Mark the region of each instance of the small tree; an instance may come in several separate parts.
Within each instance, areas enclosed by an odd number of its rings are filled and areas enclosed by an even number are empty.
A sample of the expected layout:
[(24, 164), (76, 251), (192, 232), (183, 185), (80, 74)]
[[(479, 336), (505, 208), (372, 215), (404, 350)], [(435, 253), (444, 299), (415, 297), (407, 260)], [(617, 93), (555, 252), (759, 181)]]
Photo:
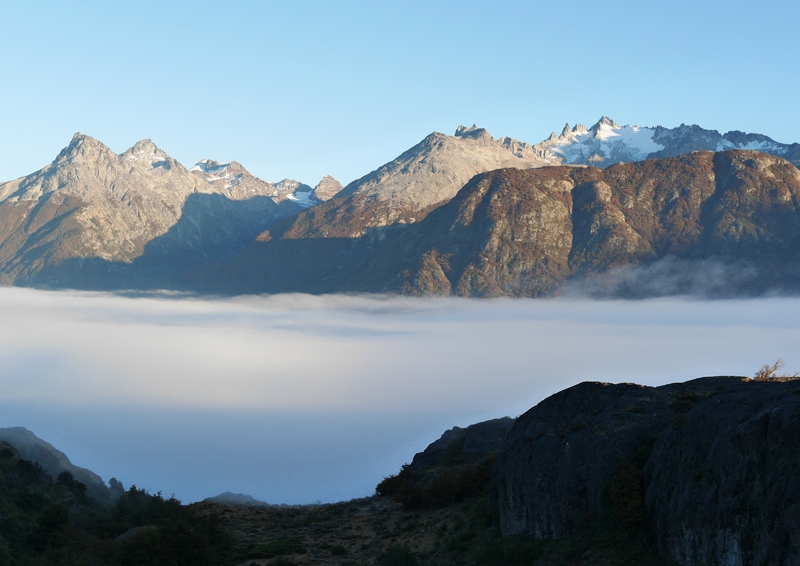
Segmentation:
[(779, 357), (773, 365), (766, 364), (754, 374), (754, 380), (759, 381), (773, 380), (778, 379), (795, 378), (800, 377), (800, 372), (797, 372), (791, 375), (787, 374), (778, 375), (778, 371), (784, 367), (784, 361)]

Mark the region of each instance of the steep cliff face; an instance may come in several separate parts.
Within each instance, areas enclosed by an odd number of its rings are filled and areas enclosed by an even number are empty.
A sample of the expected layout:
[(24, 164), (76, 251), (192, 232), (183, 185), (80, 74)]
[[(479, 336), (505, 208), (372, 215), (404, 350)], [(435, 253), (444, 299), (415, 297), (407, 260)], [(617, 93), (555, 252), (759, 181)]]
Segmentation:
[(698, 400), (679, 427), (666, 429), (660, 436), (644, 469), (646, 491), (645, 506), (662, 551), (680, 564), (762, 565), (795, 564), (800, 560), (800, 483), (797, 476), (800, 462), (800, 380), (784, 383), (749, 382)]
[[(651, 265), (658, 260), (672, 257), (691, 264), (710, 259), (729, 264), (740, 262), (756, 270), (741, 286), (757, 293), (759, 286), (792, 286), (800, 251), (800, 172), (784, 159), (754, 152), (736, 151), (719, 153), (701, 152), (681, 157), (617, 165), (606, 169), (557, 167), (532, 170), (499, 170), (475, 176), (454, 199), (396, 241), (389, 255), (398, 255), (401, 249), (410, 259), (393, 284), (411, 294), (429, 294), (430, 282), (436, 282), (436, 293), (466, 296), (536, 296), (557, 291), (567, 280), (590, 282), (593, 292), (615, 294), (637, 293), (622, 286), (615, 268)], [(675, 265), (671, 278), (687, 274)], [(664, 291), (655, 287), (642, 293), (659, 294)], [(749, 273), (740, 268), (736, 275), (743, 277)], [(672, 292), (682, 291), (678, 283)]]
[(647, 525), (653, 532), (663, 553), (682, 565), (796, 564), (800, 557), (800, 486), (795, 473), (799, 466), (800, 380), (754, 381), (746, 378), (714, 377), (654, 388), (630, 384), (583, 383), (552, 396), (518, 418), (496, 462), (492, 479), (492, 497), (498, 507), (503, 534), (527, 533), (539, 538), (565, 538), (593, 522), (606, 520)]
[[(293, 219), (288, 229), (267, 232), (233, 261), (191, 274), (184, 284), (218, 292), (397, 292), (406, 294), (481, 297), (527, 297), (578, 292), (592, 296), (640, 297), (691, 293), (713, 297), (758, 295), (768, 291), (798, 292), (800, 268), (800, 171), (783, 159), (751, 151), (699, 152), (679, 157), (616, 165), (605, 169), (565, 166), (530, 169), (501, 169), (476, 175), (449, 201), (415, 224), (368, 228), (360, 238), (338, 230), (347, 225), (346, 208), (321, 205)], [(310, 229), (321, 237), (303, 237)]]

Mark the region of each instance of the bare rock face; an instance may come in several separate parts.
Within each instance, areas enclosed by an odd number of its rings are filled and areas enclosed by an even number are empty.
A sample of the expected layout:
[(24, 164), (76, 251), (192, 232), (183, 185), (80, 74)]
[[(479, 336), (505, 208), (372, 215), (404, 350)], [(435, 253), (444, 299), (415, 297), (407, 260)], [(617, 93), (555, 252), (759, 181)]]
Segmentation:
[(117, 155), (92, 137), (76, 134), (71, 142), (50, 165), (27, 177), (0, 186), (0, 217), (3, 221), (3, 232), (0, 236), (0, 262), (6, 263), (4, 275), (23, 278), (35, 271), (41, 262), (54, 263), (70, 258), (94, 257), (109, 261), (129, 262), (141, 254), (144, 243), (165, 233), (178, 220), (183, 203), (190, 194), (214, 191), (211, 187), (191, 174), (148, 140), (140, 141), (123, 154)]
[[(385, 255), (410, 257), (391, 284), (410, 294), (451, 294), (463, 296), (536, 296), (558, 291), (568, 281), (577, 285), (589, 280), (587, 292), (601, 296), (652, 295), (686, 292), (737, 293), (775, 284), (791, 287), (800, 251), (800, 172), (784, 159), (757, 152), (732, 151), (719, 153), (701, 152), (675, 158), (617, 165), (607, 169), (559, 167), (525, 170), (499, 170), (477, 175), (456, 196), (392, 243)], [(710, 274), (705, 280), (698, 273), (715, 263), (740, 262), (739, 267), (719, 268), (726, 276)], [(622, 268), (657, 265), (639, 273), (639, 279)]]
[(249, 200), (255, 197), (267, 197), (280, 206), (276, 210), (279, 217), (287, 217), (295, 214), (305, 208), (295, 192), (302, 192), (307, 186), (297, 181), (287, 179), (275, 184), (263, 180), (253, 175), (237, 162), (223, 163), (205, 158), (189, 170), (203, 179), (215, 188), (217, 193), (223, 195), (228, 199), (240, 201)]
[(323, 202), (329, 200), (342, 191), (343, 187), (340, 182), (335, 179), (331, 176), (325, 176), (316, 186), (313, 190), (311, 197), (320, 202)]
[[(432, 211), (419, 223), (368, 228), (362, 237), (351, 237), (352, 217), (369, 218), (371, 201), (357, 194), (334, 198), (271, 229), (231, 264), (203, 276), (203, 283), (235, 279), (236, 292), (397, 292), (406, 294), (481, 297), (527, 297), (572, 293), (600, 297), (640, 297), (685, 294), (714, 297), (759, 295), (772, 290), (794, 293), (800, 291), (800, 171), (782, 158), (751, 151), (699, 152), (679, 157), (615, 165), (606, 169), (567, 166), (495, 170), (475, 175), (453, 199)], [(328, 206), (341, 198), (349, 198), (349, 206)]]
[(797, 564), (800, 560), (800, 482), (797, 477), (800, 464), (800, 380), (781, 383), (753, 382), (738, 384), (707, 398), (698, 398), (696, 405), (687, 412), (681, 426), (668, 428), (661, 434), (643, 471), (646, 489), (645, 508), (663, 553), (681, 564), (758, 565)]
[(521, 168), (540, 167), (548, 163), (528, 152), (520, 151), (514, 144), (493, 139), (485, 129), (462, 127), (452, 136), (435, 132), (392, 161), (348, 185), (330, 200), (298, 216), (297, 220), (283, 232), (288, 237), (357, 237), (364, 234), (367, 229), (401, 223), (412, 223), (421, 221), (431, 209), (450, 200), (471, 177), (478, 173), (500, 168)]
[(650, 526), (664, 554), (681, 565), (749, 565), (796, 564), (800, 559), (800, 485), (795, 474), (800, 465), (800, 453), (795, 449), (800, 441), (800, 380), (753, 381), (747, 378), (714, 377), (654, 388), (630, 384), (583, 383), (553, 395), (517, 419), (496, 462), (492, 482), (492, 497), (498, 506), (503, 534), (527, 533), (539, 538), (560, 539), (576, 532), (591, 522), (608, 520)]

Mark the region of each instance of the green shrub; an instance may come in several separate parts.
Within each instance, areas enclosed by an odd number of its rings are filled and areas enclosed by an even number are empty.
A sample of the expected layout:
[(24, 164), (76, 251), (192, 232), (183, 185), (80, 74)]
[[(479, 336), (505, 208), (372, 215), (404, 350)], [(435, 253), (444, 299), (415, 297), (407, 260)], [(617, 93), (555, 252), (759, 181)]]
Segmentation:
[(418, 566), (418, 560), (413, 552), (407, 547), (399, 545), (396, 545), (389, 548), (381, 554), (378, 561), (379, 566)]

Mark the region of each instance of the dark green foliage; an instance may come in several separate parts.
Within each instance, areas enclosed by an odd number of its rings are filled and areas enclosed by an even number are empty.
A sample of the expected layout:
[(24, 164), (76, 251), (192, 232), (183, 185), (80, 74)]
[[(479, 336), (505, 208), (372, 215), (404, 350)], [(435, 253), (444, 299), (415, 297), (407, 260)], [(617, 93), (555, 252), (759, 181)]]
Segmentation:
[(397, 475), (385, 478), (376, 488), (376, 494), (384, 496), (391, 496), (407, 510), (417, 510), (443, 507), (449, 504), (457, 503), (481, 491), (489, 484), (496, 454), (476, 465), (471, 464), (436, 470), (432, 477), (416, 478), (406, 464)]
[(252, 545), (247, 549), (245, 559), (267, 559), (279, 556), (294, 554), (304, 554), (306, 551), (301, 541), (296, 539), (279, 539), (264, 545)]
[[(214, 519), (201, 519), (174, 498), (164, 499), (160, 494), (151, 495), (134, 487), (122, 494), (115, 505), (98, 504), (86, 495), (86, 485), (75, 480), (69, 472), (62, 472), (55, 481), (37, 464), (19, 458), (8, 449), (0, 451), (0, 564), (19, 565), (131, 565), (214, 565), (226, 560), (231, 543)], [(131, 528), (151, 526), (120, 541), (114, 540)]]
[(378, 562), (379, 566), (418, 566), (418, 560), (414, 553), (411, 550), (404, 546), (397, 545), (389, 548), (380, 556)]
[(404, 464), (401, 468), (400, 472), (396, 475), (389, 476), (383, 479), (376, 487), (376, 494), (382, 496), (394, 496), (403, 486), (409, 482), (413, 482), (413, 475), (408, 464)]

